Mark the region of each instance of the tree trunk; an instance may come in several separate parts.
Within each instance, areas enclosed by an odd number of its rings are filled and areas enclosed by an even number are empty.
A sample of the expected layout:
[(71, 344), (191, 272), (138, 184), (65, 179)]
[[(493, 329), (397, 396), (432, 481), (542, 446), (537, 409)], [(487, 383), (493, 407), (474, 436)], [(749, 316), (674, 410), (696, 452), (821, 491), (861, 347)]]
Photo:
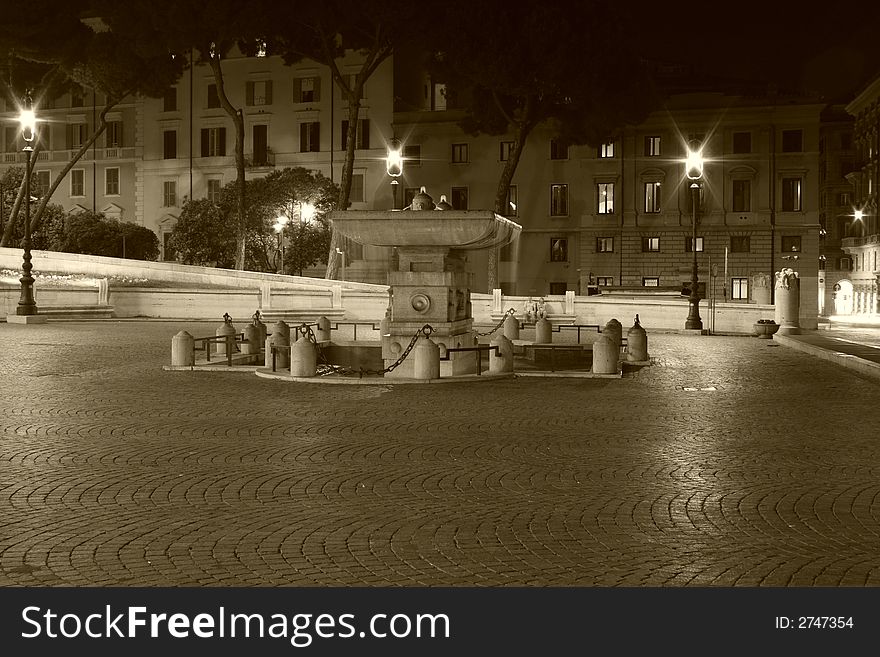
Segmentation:
[(208, 60), (212, 69), (217, 87), (217, 93), (221, 106), (231, 118), (235, 127), (235, 158), (238, 192), (237, 206), (235, 266), (236, 270), (245, 270), (245, 265), (247, 234), (245, 187), (244, 134), (244, 123), (241, 110), (232, 106), (225, 92), (224, 79), (219, 55), (215, 54), (213, 56), (209, 55)]
[[(527, 137), (533, 127), (532, 123), (516, 123), (514, 131), (514, 142), (501, 174), (496, 192), (494, 211), (499, 215), (507, 216), (511, 213), (508, 204), (508, 196), (511, 183), (523, 151)], [(498, 274), (498, 248), (493, 248), (488, 254), (487, 275), (487, 292), (491, 293), (495, 289), (499, 287)]]

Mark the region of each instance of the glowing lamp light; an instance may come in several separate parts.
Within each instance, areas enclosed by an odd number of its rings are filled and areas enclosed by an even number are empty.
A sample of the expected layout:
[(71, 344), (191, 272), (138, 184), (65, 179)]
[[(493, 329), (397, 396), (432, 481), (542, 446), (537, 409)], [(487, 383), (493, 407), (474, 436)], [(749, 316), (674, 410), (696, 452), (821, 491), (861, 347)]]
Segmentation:
[(857, 210), (854, 212), (854, 216), (855, 220), (860, 221), (864, 218), (864, 214), (862, 210)]
[(695, 180), (702, 178), (703, 174), (703, 166), (704, 162), (701, 149), (695, 151), (688, 148), (687, 155), (685, 163), (686, 167), (686, 174), (688, 179)]
[(389, 148), (386, 160), (386, 170), (388, 175), (392, 177), (399, 177), (402, 173), (403, 161), (400, 144), (395, 138)]
[(316, 212), (316, 207), (311, 203), (307, 202), (302, 204), (301, 203), (300, 211), (301, 221), (306, 222), (313, 220)]
[(276, 218), (276, 221), (273, 227), (275, 231), (280, 233), (288, 223), (289, 221), (288, 217), (282, 215)]

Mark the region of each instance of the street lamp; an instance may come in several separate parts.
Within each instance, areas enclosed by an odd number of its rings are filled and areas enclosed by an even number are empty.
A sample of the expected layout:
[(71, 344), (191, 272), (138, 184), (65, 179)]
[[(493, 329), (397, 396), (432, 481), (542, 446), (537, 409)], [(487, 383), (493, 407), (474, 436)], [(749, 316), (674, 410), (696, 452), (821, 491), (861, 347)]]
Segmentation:
[(342, 262), (342, 281), (346, 280), (346, 256), (345, 252), (340, 249), (341, 248), (336, 247), (335, 252), (340, 255)]
[(21, 296), (16, 311), (16, 315), (25, 317), (36, 316), (38, 312), (34, 297), (33, 288), (34, 279), (32, 275), (31, 250), (30, 197), (31, 160), (36, 131), (36, 115), (32, 105), (32, 100), (29, 91), (25, 99), (25, 106), (20, 110), (19, 121), (21, 126), (22, 136), (25, 143), (23, 150), (26, 155), (25, 188), (25, 216), (24, 227), (22, 276), (20, 280), (21, 284)]
[(697, 208), (699, 201), (703, 171), (703, 164), (702, 149), (693, 150), (689, 146), (685, 163), (687, 178), (691, 181), (690, 186), (692, 205), (692, 277), (690, 294), (688, 298), (689, 310), (684, 329), (702, 330), (703, 326), (699, 313), (698, 274), (697, 247)]
[(275, 231), (278, 235), (279, 247), (281, 258), (279, 273), (284, 274), (284, 228), (289, 222), (289, 218), (283, 215), (276, 217), (276, 221), (273, 227)]
[(396, 138), (392, 138), (386, 159), (386, 172), (391, 178), (391, 182), (393, 198), (393, 209), (398, 209), (398, 188), (399, 184), (397, 178), (402, 175), (403, 167), (403, 160), (400, 141)]

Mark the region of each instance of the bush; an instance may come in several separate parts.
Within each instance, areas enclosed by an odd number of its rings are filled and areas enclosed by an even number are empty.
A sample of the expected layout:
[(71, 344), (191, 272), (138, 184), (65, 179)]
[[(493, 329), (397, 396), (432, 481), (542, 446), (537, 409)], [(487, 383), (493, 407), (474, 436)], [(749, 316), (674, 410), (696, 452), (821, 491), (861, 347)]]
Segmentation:
[(158, 237), (149, 229), (134, 224), (109, 220), (101, 213), (82, 212), (68, 217), (64, 225), (63, 233), (57, 246), (58, 250), (66, 252), (113, 257), (122, 257), (124, 252), (126, 258), (144, 260), (156, 260), (159, 253)]

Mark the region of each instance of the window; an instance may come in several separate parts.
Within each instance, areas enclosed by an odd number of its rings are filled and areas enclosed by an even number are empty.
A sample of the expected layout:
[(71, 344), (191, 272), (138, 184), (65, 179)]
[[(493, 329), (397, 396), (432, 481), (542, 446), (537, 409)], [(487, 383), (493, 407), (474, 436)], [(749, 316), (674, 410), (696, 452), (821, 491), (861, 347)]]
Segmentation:
[(298, 103), (320, 102), (320, 83), (321, 81), (319, 77), (304, 77), (302, 78), (295, 78), (293, 84), (293, 102)]
[(845, 206), (850, 204), (850, 194), (847, 192), (843, 192), (838, 194), (837, 200), (837, 204), (840, 205)]
[(567, 282), (549, 282), (549, 295), (565, 295), (567, 288)]
[(207, 179), (207, 199), (216, 205), (220, 203), (221, 188), (222, 184), (220, 179)]
[(106, 124), (105, 133), (105, 146), (109, 148), (118, 147), (122, 147), (122, 142), (123, 134), (121, 121), (111, 121)]
[(452, 163), (468, 163), (468, 144), (464, 143), (459, 143), (457, 144), (452, 144)]
[(596, 280), (598, 286), (603, 287), (613, 286), (613, 277), (602, 276), (598, 276)]
[(249, 106), (263, 106), (272, 104), (272, 80), (260, 80), (256, 81), (248, 81), (246, 84), (246, 104)]
[[(360, 119), (358, 122), (358, 133), (356, 139), (356, 149), (370, 149), (370, 119)], [(344, 150), (347, 146), (347, 139), (348, 135), (349, 121), (345, 120), (341, 122), (341, 146)]]
[[(690, 236), (686, 236), (685, 241), (685, 252), (693, 252), (694, 237)], [(696, 252), (704, 252), (704, 238), (699, 235), (696, 239)]]
[(553, 184), (550, 188), (550, 216), (567, 216), (568, 212), (567, 201), (567, 184)]
[(732, 180), (732, 211), (737, 212), (751, 212), (751, 207), (750, 192), (751, 180)]
[(782, 244), (781, 252), (801, 252), (801, 236), (797, 235), (795, 236), (782, 236), (781, 242)]
[(794, 129), (790, 130), (782, 130), (782, 152), (801, 152), (803, 149), (803, 132), (799, 129)]
[(163, 181), (163, 207), (175, 207), (177, 202), (176, 195), (176, 181)]
[(406, 145), (403, 149), (403, 157), (405, 165), (403, 166), (420, 166), (421, 162), (421, 149), (420, 145)]
[(567, 262), (567, 238), (551, 238), (550, 243), (550, 262)]
[(842, 271), (852, 271), (852, 259), (849, 257), (841, 257), (839, 260), (839, 265), (838, 269)]
[(614, 237), (596, 237), (596, 253), (610, 253), (614, 251)]
[(550, 160), (561, 160), (568, 159), (568, 144), (562, 144), (558, 139), (550, 139)]
[(84, 188), (85, 184), (84, 179), (84, 169), (71, 169), (70, 194), (71, 197), (85, 197)]
[(612, 140), (611, 142), (605, 143), (600, 146), (598, 150), (598, 158), (614, 158), (614, 143)]
[(732, 235), (730, 238), (730, 253), (750, 253), (750, 236), (746, 236)]
[(511, 151), (513, 150), (514, 142), (512, 141), (500, 141), (499, 161), (506, 161), (509, 159)]
[(177, 109), (177, 91), (176, 87), (171, 87), (164, 92), (163, 99), (163, 111), (167, 112), (176, 111)]
[(659, 277), (642, 277), (642, 287), (659, 287)]
[(642, 252), (660, 252), (660, 237), (642, 237)]
[(34, 195), (40, 197), (44, 196), (48, 191), (50, 186), (51, 180), (49, 171), (38, 171), (34, 173), (35, 179), (35, 184)]
[(211, 109), (220, 107), (220, 103), (216, 84), (208, 84), (207, 91), (207, 108)]
[(748, 285), (748, 278), (744, 277), (736, 277), (731, 279), (731, 300), (748, 300), (749, 296)]
[(105, 195), (110, 196), (119, 195), (120, 191), (119, 172), (119, 168), (107, 168), (105, 171)]
[(660, 136), (646, 136), (644, 140), (644, 155), (652, 157), (659, 156), (660, 154)]
[(645, 213), (660, 213), (660, 182), (649, 182), (644, 184)]
[(86, 139), (87, 124), (83, 123), (67, 124), (67, 145), (68, 149), (80, 148)]
[(84, 97), (82, 91), (77, 90), (71, 92), (71, 100), (70, 107), (84, 107)]
[(201, 140), (200, 149), (201, 157), (205, 157), (226, 156), (226, 131), (225, 127), (213, 127), (211, 128), (201, 128), (200, 135)]
[(468, 187), (452, 187), (451, 192), (451, 204), (455, 210), (468, 210)]
[(364, 181), (365, 177), (363, 173), (352, 173), (350, 197), (350, 201), (353, 202), (361, 203), (365, 201), (365, 185)]
[(732, 152), (735, 154), (746, 154), (751, 153), (751, 132), (733, 132), (733, 148)]
[(177, 132), (174, 130), (163, 131), (163, 159), (176, 159), (177, 155)]
[(598, 183), (597, 188), (598, 210), (598, 214), (614, 214), (614, 183)]
[(307, 122), (300, 124), (300, 152), (320, 152), (320, 122)]
[(802, 194), (802, 182), (800, 178), (782, 178), (782, 211), (799, 212), (802, 208), (801, 202)]
[(508, 189), (506, 210), (505, 216), (517, 216), (517, 185), (510, 185)]

